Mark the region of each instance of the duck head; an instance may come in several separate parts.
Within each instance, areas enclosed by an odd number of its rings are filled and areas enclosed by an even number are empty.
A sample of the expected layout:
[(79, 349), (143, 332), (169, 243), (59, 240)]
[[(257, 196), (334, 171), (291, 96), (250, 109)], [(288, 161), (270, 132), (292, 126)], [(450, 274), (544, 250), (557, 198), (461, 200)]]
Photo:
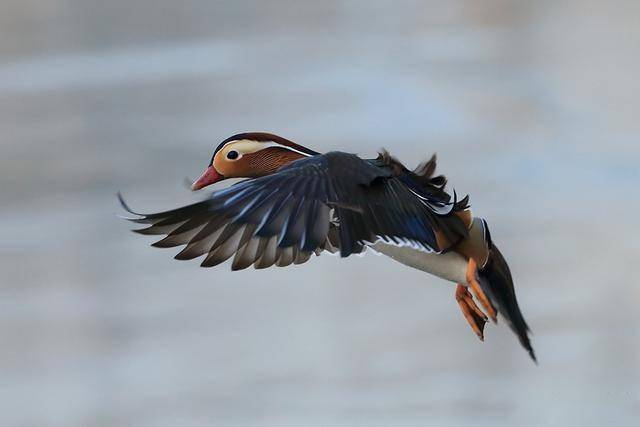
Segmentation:
[(318, 153), (279, 136), (272, 134), (259, 132), (237, 134), (228, 138), (220, 143), (213, 153), (210, 163), (200, 178), (195, 181), (191, 188), (195, 191), (227, 178), (253, 178), (268, 175), (273, 173), (283, 166), (301, 158), (317, 155)]

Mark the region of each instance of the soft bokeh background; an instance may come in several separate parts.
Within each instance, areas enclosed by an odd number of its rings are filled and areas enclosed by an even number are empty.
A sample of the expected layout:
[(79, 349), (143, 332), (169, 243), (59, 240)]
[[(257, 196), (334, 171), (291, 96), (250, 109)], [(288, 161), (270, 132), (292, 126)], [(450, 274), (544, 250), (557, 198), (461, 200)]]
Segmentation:
[[(640, 318), (638, 197), (640, 150), (640, 2), (586, 0), (521, 2), (499, 1), (244, 1), (2, 0), (0, 12), (0, 426), (424, 426), (634, 425), (640, 415)], [(450, 284), (374, 255), (346, 260), (325, 256), (292, 268), (230, 273), (228, 264), (210, 270), (170, 258), (177, 251), (149, 249), (150, 240), (128, 232), (129, 225), (118, 219), (115, 192), (122, 189), (134, 208), (144, 211), (172, 208), (197, 199), (181, 183), (202, 171), (216, 143), (234, 133), (249, 130), (269, 130), (321, 151), (340, 149), (371, 157), (383, 146), (412, 166), (437, 151), (443, 170), (459, 193), (471, 193), (475, 213), (488, 219), (494, 236), (511, 263), (522, 308), (532, 328), (540, 366), (533, 365), (505, 325), (488, 326), (484, 344), (478, 342), (459, 313)]]

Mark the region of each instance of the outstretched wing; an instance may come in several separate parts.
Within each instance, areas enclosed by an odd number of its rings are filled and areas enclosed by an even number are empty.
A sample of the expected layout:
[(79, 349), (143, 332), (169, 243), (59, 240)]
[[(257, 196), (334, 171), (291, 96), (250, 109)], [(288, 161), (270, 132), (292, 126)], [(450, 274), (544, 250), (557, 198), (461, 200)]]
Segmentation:
[(307, 261), (313, 253), (319, 254), (324, 250), (340, 253), (344, 257), (361, 252), (366, 244), (380, 239), (400, 245), (410, 245), (426, 251), (439, 251), (435, 230), (449, 234), (464, 236), (467, 230), (453, 212), (454, 203), (445, 203), (438, 199), (432, 199), (407, 183), (405, 177), (393, 175), (393, 171), (380, 167), (351, 154), (334, 152), (295, 161), (269, 176), (246, 180), (214, 193), (207, 200), (170, 211), (151, 214), (138, 214), (132, 211), (120, 197), (123, 207), (136, 217), (127, 219), (150, 226), (137, 231), (137, 233), (166, 236), (152, 245), (158, 247), (186, 246), (176, 255), (176, 259), (192, 259), (206, 254), (201, 266), (214, 266), (234, 256), (232, 269), (237, 270), (253, 265), (257, 268), (264, 268), (274, 265), (283, 266)]

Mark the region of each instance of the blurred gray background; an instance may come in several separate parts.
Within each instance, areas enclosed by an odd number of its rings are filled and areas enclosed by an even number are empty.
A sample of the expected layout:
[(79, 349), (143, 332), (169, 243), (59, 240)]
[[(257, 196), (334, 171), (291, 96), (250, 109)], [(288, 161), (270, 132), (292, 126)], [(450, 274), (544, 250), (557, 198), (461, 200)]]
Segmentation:
[[(640, 149), (640, 2), (630, 1), (258, 1), (3, 0), (0, 6), (0, 416), (1, 426), (447, 426), (634, 425), (640, 415), (640, 318), (638, 197)], [(412, 166), (437, 151), (442, 170), (459, 193), (469, 193), (476, 214), (486, 218), (513, 270), (521, 306), (532, 328), (540, 365), (535, 367), (504, 324), (486, 326), (486, 343), (479, 343), (460, 314), (450, 284), (374, 255), (343, 260), (324, 255), (303, 266), (231, 273), (228, 265), (201, 270), (196, 263), (171, 260), (176, 251), (148, 248), (152, 240), (129, 233), (130, 225), (118, 219), (115, 192), (121, 189), (135, 210), (148, 211), (172, 208), (199, 199), (184, 188), (182, 179), (200, 174), (219, 141), (238, 131), (269, 130), (320, 151), (341, 150), (372, 156), (383, 146)]]

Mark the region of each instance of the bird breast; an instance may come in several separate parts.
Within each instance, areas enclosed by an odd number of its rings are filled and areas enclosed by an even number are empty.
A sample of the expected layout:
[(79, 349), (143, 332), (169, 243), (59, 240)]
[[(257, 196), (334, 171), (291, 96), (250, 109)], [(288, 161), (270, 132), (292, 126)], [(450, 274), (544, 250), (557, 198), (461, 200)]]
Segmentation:
[(374, 250), (410, 267), (426, 272), (451, 282), (458, 283), (466, 285), (467, 259), (458, 253), (451, 251), (443, 254), (433, 253), (427, 253), (421, 250), (413, 248), (409, 246), (397, 246), (379, 241), (370, 246)]

